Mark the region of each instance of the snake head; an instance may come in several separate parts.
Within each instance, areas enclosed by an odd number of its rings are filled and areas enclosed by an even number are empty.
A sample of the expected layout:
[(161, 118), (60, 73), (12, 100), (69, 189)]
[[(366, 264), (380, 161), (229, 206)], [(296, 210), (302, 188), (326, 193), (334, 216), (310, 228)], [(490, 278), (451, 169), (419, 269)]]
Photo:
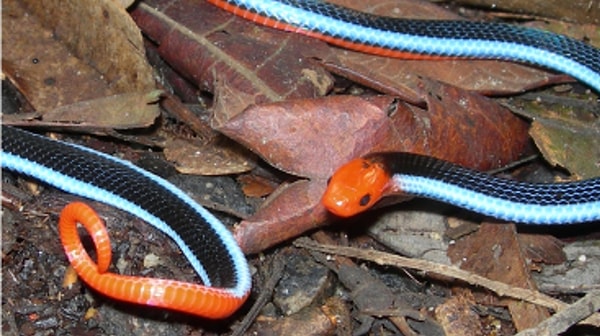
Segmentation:
[(361, 158), (353, 160), (339, 168), (330, 179), (326, 190), (322, 200), (323, 205), (332, 213), (341, 217), (349, 217), (364, 211), (370, 208), (383, 197), (384, 193), (390, 182), (390, 176), (381, 162)]

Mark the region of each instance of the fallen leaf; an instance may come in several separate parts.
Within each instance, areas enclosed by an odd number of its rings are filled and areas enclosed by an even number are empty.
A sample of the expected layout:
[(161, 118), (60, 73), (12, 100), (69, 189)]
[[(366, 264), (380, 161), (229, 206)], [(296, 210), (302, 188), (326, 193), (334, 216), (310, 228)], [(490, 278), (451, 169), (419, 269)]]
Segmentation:
[(272, 180), (265, 177), (252, 174), (246, 174), (244, 175), (240, 175), (237, 179), (238, 183), (242, 186), (243, 193), (248, 197), (258, 198), (261, 197), (265, 197), (273, 193), (280, 184)]
[(436, 156), (469, 167), (485, 170), (504, 165), (520, 156), (527, 144), (527, 125), (500, 105), (480, 95), (444, 85), (423, 81), (421, 87), (428, 92), (427, 111), (398, 101), (394, 97), (380, 96), (366, 98), (354, 96), (332, 96), (316, 99), (293, 100), (277, 103), (252, 106), (224, 125), (219, 130), (259, 155), (273, 166), (297, 176), (315, 178), (328, 178), (337, 167), (354, 158), (376, 151), (407, 151)]
[(173, 68), (196, 84), (200, 89), (214, 93), (214, 124), (220, 125), (250, 105), (287, 99), (317, 97), (326, 94), (332, 86), (333, 81), (330, 75), (314, 62), (303, 56), (305, 52), (326, 48), (324, 44), (318, 41), (260, 26), (246, 20), (238, 18), (208, 3), (189, 0), (167, 1), (155, 0), (142, 3), (132, 12), (132, 16), (148, 37), (158, 44), (158, 52)]
[(518, 237), (521, 248), (526, 258), (536, 263), (553, 264), (561, 264), (567, 261), (567, 258), (563, 249), (565, 244), (556, 237), (549, 235), (519, 233)]
[(236, 174), (246, 172), (254, 168), (254, 162), (245, 159), (252, 156), (247, 153), (247, 150), (236, 144), (226, 141), (223, 143), (211, 142), (207, 144), (196, 144), (182, 139), (168, 140), (164, 150), (164, 154), (166, 159), (175, 163), (175, 166), (178, 171), (185, 174), (208, 175), (219, 175)]
[[(154, 82), (151, 69), (145, 60), (141, 34), (125, 10), (111, 1), (81, 1), (68, 5), (58, 2), (16, 1), (10, 0), (3, 3), (2, 17), (3, 21), (3, 71), (36, 111), (50, 111), (56, 108), (112, 95), (139, 92), (146, 94), (154, 89)], [(146, 124), (152, 122), (158, 111), (157, 107), (148, 106), (155, 110), (139, 123)], [(70, 121), (78, 121), (76, 116)], [(103, 118), (97, 115), (97, 119)]]
[(330, 96), (325, 98), (313, 99), (291, 100), (277, 103), (252, 106), (225, 124), (219, 130), (259, 155), (273, 166), (297, 176), (326, 179), (333, 173), (334, 169), (351, 158), (364, 154), (374, 148), (386, 148), (381, 145), (394, 138), (394, 133), (386, 110), (395, 103), (393, 97), (375, 97), (368, 99), (352, 96)]
[(485, 170), (504, 165), (516, 159), (528, 149), (527, 125), (520, 119), (489, 99), (477, 94), (444, 85), (423, 81), (421, 87), (429, 91), (426, 110), (402, 103), (391, 97), (383, 96), (367, 98), (351, 96), (333, 96), (316, 99), (297, 100), (252, 106), (225, 124), (220, 131), (247, 147), (272, 165), (282, 170), (312, 180), (294, 184), (293, 195), (288, 195), (287, 186), (278, 192), (253, 216), (242, 221), (236, 229), (236, 238), (246, 253), (254, 253), (316, 227), (327, 223), (330, 218), (327, 212), (322, 210), (320, 198), (325, 189), (326, 180), (336, 168), (353, 158), (375, 151), (406, 151), (431, 155), (477, 169)]
[(327, 211), (322, 205), (320, 201), (326, 186), (326, 180), (300, 180), (294, 183), (281, 185), (264, 203), (262, 207), (251, 218), (241, 221), (234, 231), (234, 236), (243, 251), (247, 254), (257, 253), (280, 242), (300, 235), (308, 230), (322, 226), (328, 216)]
[(537, 117), (532, 123), (530, 133), (536, 144), (546, 160), (552, 165), (562, 167), (566, 169), (576, 177), (583, 179), (596, 177), (600, 176), (600, 130), (596, 124), (589, 124), (570, 119), (559, 119), (541, 118)]
[(122, 129), (148, 127), (153, 124), (155, 120), (159, 115), (159, 111), (154, 103), (158, 101), (162, 91), (156, 90), (148, 93), (128, 93), (103, 97), (61, 106), (49, 111), (39, 111), (43, 114), (45, 122), (69, 123), (75, 121), (78, 126), (87, 126), (97, 128), (103, 128)]
[(435, 313), (436, 319), (442, 327), (446, 336), (477, 336), (484, 335), (483, 331), (484, 329), (481, 323), (480, 316), (474, 311), (473, 307), (476, 303), (472, 295), (468, 293), (460, 293), (462, 294), (452, 296), (443, 303), (439, 305), (435, 308)]
[[(461, 269), (467, 270), (490, 279), (498, 281), (518, 287), (536, 290), (536, 285), (530, 274), (528, 265), (520, 246), (514, 224), (483, 223), (477, 233), (459, 240), (448, 247), (448, 255), (454, 264), (459, 265)], [(502, 299), (498, 300), (507, 305), (516, 328), (519, 331), (535, 326), (550, 316), (548, 310), (535, 305), (512, 299)], [(491, 300), (497, 304), (496, 297), (482, 292), (477, 301), (487, 303)]]

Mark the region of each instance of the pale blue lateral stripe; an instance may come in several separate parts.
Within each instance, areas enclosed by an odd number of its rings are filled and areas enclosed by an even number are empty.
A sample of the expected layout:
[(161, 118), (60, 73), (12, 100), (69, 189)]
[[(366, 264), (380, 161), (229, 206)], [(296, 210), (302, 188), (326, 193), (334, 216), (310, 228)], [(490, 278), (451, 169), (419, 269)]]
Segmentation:
[(424, 177), (404, 174), (395, 174), (393, 178), (395, 187), (408, 194), (432, 199), (447, 203), (485, 215), (509, 221), (528, 224), (558, 224), (579, 223), (600, 220), (600, 200), (585, 203), (561, 205), (542, 205), (519, 203), (483, 194), (475, 190), (471, 190), (452, 184), (446, 183), (442, 181)]
[(402, 34), (364, 26), (344, 21), (273, 0), (237, 0), (231, 2), (237, 5), (257, 12), (303, 29), (318, 31), (333, 36), (351, 41), (363, 42), (368, 41), (370, 45), (375, 45), (392, 49), (425, 54), (474, 58), (490, 58), (516, 61), (534, 64), (567, 74), (594, 88), (598, 92), (600, 92), (600, 75), (588, 67), (564, 56), (535, 47), (518, 43), (495, 41), (480, 39), (462, 39), (440, 38)]
[[(140, 218), (163, 232), (173, 239), (207, 287), (212, 285), (210, 279), (202, 265), (182, 239), (168, 224), (137, 205), (125, 199), (106, 190), (80, 181), (67, 175), (59, 173), (45, 166), (6, 152), (2, 152), (1, 161), (2, 167), (33, 177), (64, 191), (87, 198), (102, 202), (128, 212)], [(242, 297), (248, 292), (251, 286), (251, 278), (246, 259), (231, 234), (224, 225), (209, 212), (200, 206), (178, 188), (163, 179), (143, 170), (127, 161), (119, 159), (103, 153), (78, 145), (67, 144), (114, 161), (150, 178), (191, 206), (207, 221), (218, 235), (226, 247), (235, 265), (236, 287), (224, 289), (236, 297)]]

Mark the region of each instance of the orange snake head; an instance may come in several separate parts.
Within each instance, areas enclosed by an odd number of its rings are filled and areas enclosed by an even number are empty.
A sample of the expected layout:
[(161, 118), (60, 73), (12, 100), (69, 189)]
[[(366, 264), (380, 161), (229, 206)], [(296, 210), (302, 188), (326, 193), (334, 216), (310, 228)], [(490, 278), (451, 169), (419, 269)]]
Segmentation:
[(373, 206), (383, 195), (390, 182), (390, 175), (384, 168), (381, 162), (361, 158), (350, 161), (337, 170), (328, 182), (328, 186), (322, 199), (323, 205), (332, 213), (341, 217), (349, 217), (364, 211)]

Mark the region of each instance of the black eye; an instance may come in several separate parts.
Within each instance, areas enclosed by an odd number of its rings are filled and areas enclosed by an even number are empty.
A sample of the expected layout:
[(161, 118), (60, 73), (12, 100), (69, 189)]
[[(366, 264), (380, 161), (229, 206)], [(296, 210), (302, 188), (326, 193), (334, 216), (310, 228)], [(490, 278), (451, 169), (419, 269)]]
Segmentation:
[(331, 181), (332, 178), (330, 176), (327, 180), (327, 185), (329, 185)]
[(369, 204), (371, 196), (369, 195), (371, 194), (366, 194), (360, 199), (359, 204), (361, 206), (365, 206)]

